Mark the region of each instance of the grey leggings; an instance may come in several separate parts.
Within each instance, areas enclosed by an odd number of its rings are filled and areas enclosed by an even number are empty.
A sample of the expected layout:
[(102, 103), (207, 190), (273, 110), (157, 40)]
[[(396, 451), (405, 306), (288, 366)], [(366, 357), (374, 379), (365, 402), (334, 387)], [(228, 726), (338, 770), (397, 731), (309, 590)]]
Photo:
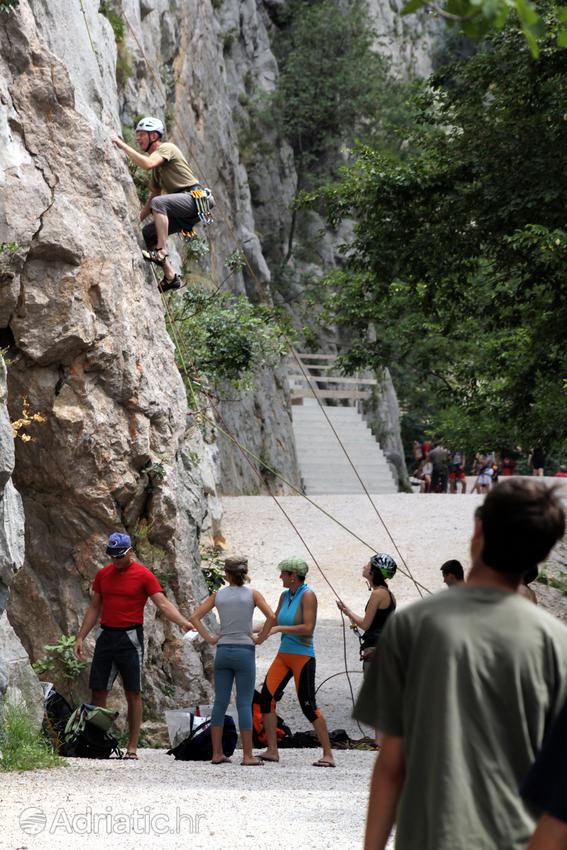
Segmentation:
[(240, 731), (250, 731), (252, 727), (252, 702), (255, 684), (255, 646), (239, 644), (222, 644), (217, 646), (214, 668), (215, 688), (215, 700), (212, 713), (211, 726), (223, 726), (225, 713), (229, 703), (233, 684), (236, 680), (236, 698), (239, 726)]

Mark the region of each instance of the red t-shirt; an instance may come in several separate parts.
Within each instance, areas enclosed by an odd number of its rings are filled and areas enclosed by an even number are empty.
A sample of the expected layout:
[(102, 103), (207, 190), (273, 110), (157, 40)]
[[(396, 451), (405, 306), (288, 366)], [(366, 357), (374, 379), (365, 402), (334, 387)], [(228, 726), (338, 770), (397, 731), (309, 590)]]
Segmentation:
[(133, 560), (130, 565), (123, 571), (119, 571), (114, 564), (110, 564), (100, 569), (94, 579), (92, 590), (101, 595), (102, 599), (101, 625), (117, 628), (143, 623), (145, 605), (149, 596), (162, 591), (162, 587), (154, 574), (148, 568)]

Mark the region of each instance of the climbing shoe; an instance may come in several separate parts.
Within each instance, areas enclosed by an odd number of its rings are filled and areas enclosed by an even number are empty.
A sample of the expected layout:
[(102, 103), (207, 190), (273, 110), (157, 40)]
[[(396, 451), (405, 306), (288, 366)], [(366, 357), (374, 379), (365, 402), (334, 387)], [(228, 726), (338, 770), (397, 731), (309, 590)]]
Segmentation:
[(168, 255), (164, 252), (153, 249), (150, 250), (146, 249), (142, 251), (142, 255), (145, 260), (153, 263), (159, 266), (163, 266), (166, 259), (167, 259)]
[(162, 280), (158, 285), (159, 291), (163, 293), (168, 291), (177, 290), (181, 288), (182, 284), (181, 278), (176, 274), (172, 279), (168, 279), (164, 276)]

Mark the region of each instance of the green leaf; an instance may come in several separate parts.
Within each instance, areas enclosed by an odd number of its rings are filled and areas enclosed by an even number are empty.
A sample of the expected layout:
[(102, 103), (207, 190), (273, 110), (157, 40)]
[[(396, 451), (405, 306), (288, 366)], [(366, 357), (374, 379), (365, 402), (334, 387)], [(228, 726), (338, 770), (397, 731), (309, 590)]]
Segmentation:
[(404, 6), (401, 11), (401, 15), (407, 15), (413, 13), (426, 5), (426, 0), (409, 0)]

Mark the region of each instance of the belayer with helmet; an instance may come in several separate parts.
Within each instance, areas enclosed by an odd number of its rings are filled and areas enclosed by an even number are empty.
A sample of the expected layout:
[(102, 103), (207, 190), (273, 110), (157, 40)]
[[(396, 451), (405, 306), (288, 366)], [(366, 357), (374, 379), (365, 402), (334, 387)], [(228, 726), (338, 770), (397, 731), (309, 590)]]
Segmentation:
[(136, 150), (115, 134), (110, 139), (119, 149), (124, 151), (132, 162), (139, 167), (153, 172), (148, 197), (140, 213), (140, 221), (144, 221), (151, 212), (153, 221), (143, 227), (143, 237), (147, 249), (142, 252), (145, 259), (163, 268), (164, 276), (159, 287), (162, 292), (179, 289), (183, 282), (175, 272), (168, 258), (167, 239), (169, 234), (180, 232), (188, 238), (195, 237), (194, 227), (199, 223), (209, 224), (213, 221), (211, 211), (214, 206), (214, 200), (211, 191), (200, 184), (179, 148), (174, 143), (162, 141), (166, 129), (160, 118), (144, 117), (138, 122), (135, 132), (136, 140), (140, 151)]
[(394, 611), (396, 607), (396, 601), (387, 584), (387, 579), (393, 578), (397, 569), (396, 563), (390, 555), (383, 553), (377, 553), (362, 567), (362, 575), (366, 580), (371, 591), (363, 616), (358, 616), (339, 599), (336, 604), (338, 608), (346, 615), (357, 628), (363, 630), (360, 648), (360, 655), (364, 671), (366, 672), (376, 648), (377, 641), (389, 617)]
[[(366, 676), (375, 653), (377, 643), (387, 621), (396, 608), (396, 599), (388, 587), (387, 580), (393, 578), (397, 569), (396, 561), (387, 553), (377, 553), (362, 567), (362, 575), (366, 580), (370, 589), (370, 595), (365, 608), (364, 615), (358, 616), (347, 606), (341, 600), (337, 600), (337, 607), (350, 619), (356, 630), (361, 629), (363, 633), (360, 639), (360, 658), (363, 664), (363, 671)], [(377, 730), (376, 735), (376, 746), (380, 747), (380, 737)]]

